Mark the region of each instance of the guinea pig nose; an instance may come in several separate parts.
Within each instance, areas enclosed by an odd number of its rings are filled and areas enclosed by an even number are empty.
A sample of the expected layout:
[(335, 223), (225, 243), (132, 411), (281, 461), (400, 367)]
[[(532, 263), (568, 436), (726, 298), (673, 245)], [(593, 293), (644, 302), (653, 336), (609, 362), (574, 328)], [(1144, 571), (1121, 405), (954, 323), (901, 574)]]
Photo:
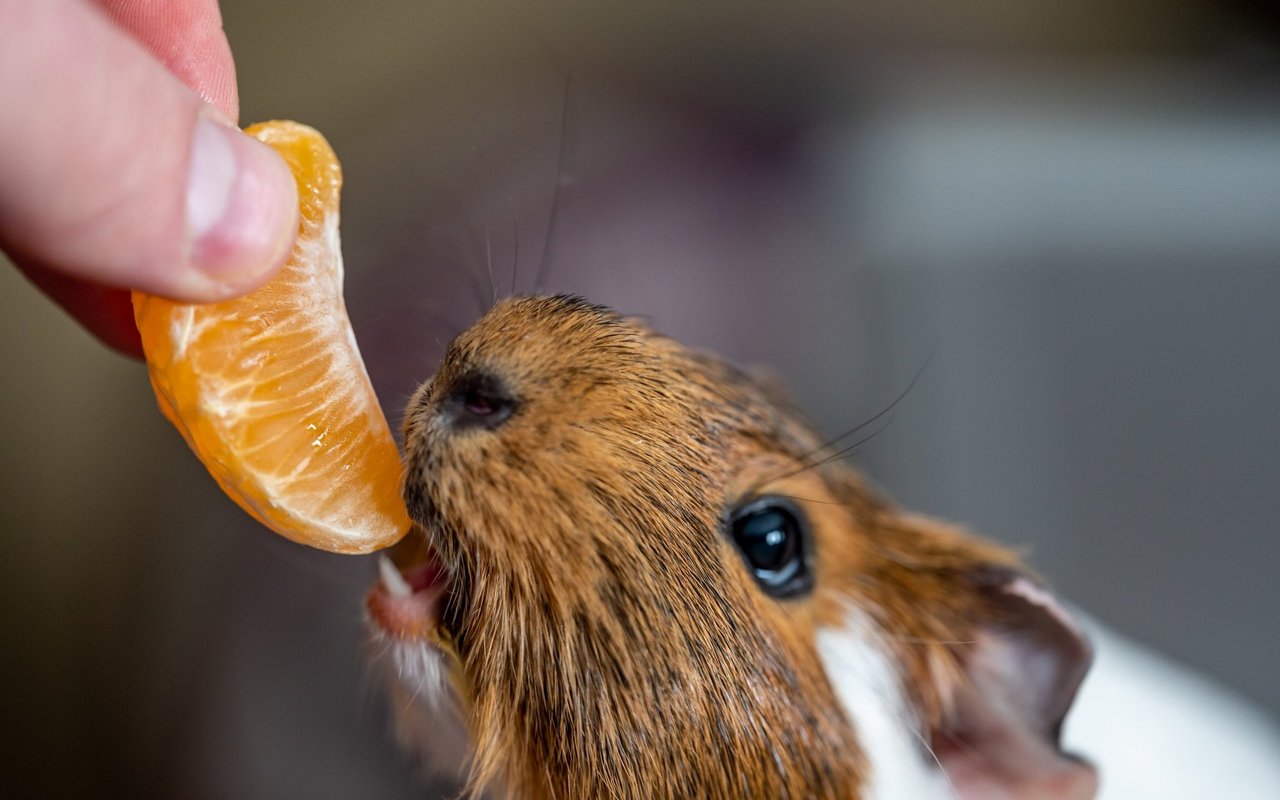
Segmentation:
[(492, 430), (500, 426), (510, 418), (518, 406), (518, 400), (505, 383), (497, 376), (487, 371), (475, 370), (463, 374), (453, 382), (443, 404), (443, 410), (452, 426), (458, 429), (481, 427)]

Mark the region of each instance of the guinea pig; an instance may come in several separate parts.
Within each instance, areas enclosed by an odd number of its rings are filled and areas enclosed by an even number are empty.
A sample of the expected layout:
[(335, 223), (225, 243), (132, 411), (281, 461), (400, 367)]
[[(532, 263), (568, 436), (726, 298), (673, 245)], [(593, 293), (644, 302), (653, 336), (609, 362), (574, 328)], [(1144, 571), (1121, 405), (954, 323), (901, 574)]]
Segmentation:
[(825, 442), (773, 385), (601, 307), (570, 296), (505, 299), (451, 344), (436, 374), (416, 391), (406, 411), (404, 496), (415, 528), (381, 563), (381, 579), (365, 599), (374, 651), (387, 670), (398, 740), (434, 768), (455, 773), (473, 795), (499, 798), (951, 798), (1084, 800), (1097, 793), (1096, 769), (1060, 748), (1059, 733), (1092, 654), (1080, 628), (1012, 552), (953, 527), (904, 512), (882, 497), (846, 463), (848, 441)]

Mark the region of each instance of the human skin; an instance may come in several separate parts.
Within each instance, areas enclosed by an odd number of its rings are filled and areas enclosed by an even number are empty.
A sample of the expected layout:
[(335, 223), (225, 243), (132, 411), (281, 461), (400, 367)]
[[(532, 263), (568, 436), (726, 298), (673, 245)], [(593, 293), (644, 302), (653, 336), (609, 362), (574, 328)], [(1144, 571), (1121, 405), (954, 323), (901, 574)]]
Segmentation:
[(236, 130), (238, 99), (233, 61), (216, 0), (0, 0), (0, 107), (19, 111), (0, 116), (0, 247), (31, 281), (108, 346), (130, 355), (140, 355), (140, 343), (132, 318), (128, 290), (135, 289), (191, 302), (215, 301), (250, 291), (271, 276), (290, 251), (296, 227), (296, 191), (287, 169), (273, 151)]

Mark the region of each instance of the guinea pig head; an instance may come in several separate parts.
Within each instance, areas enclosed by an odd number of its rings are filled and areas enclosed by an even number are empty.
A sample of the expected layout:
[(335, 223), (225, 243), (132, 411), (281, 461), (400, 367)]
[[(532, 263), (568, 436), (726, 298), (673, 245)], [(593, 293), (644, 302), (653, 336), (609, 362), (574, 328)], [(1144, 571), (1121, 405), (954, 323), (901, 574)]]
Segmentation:
[[(1070, 620), (1006, 550), (900, 511), (875, 495), (773, 391), (738, 370), (574, 297), (522, 298), (502, 302), (452, 344), (438, 372), (413, 397), (406, 417), (406, 499), (416, 530), (390, 555), (382, 581), (368, 596), (374, 638), (384, 645), (402, 691), (397, 705), (401, 738), (436, 761), (463, 762), (472, 790), (515, 797), (1091, 798), (1093, 770), (1058, 750), (1058, 730), (1088, 661), (1088, 648)], [(456, 751), (443, 758), (432, 728), (451, 715), (466, 733)]]

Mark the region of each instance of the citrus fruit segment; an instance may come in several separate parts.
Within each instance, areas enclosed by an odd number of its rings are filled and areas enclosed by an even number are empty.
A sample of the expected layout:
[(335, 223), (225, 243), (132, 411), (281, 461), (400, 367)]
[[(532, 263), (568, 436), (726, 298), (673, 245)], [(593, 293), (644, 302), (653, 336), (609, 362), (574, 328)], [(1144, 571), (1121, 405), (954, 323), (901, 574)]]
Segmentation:
[(297, 123), (275, 121), (252, 126), (245, 131), (277, 150), (287, 162), (297, 182), (300, 209), (299, 236), (288, 262), (272, 280), (246, 297), (209, 304), (186, 304), (135, 292), (132, 300), (151, 380), (160, 406), (226, 493), (257, 520), (289, 539), (332, 552), (368, 552), (393, 544), (411, 527), (400, 494), (403, 465), (357, 347), (342, 297), (343, 266), (338, 235), (341, 170), (335, 154), (319, 132)]

